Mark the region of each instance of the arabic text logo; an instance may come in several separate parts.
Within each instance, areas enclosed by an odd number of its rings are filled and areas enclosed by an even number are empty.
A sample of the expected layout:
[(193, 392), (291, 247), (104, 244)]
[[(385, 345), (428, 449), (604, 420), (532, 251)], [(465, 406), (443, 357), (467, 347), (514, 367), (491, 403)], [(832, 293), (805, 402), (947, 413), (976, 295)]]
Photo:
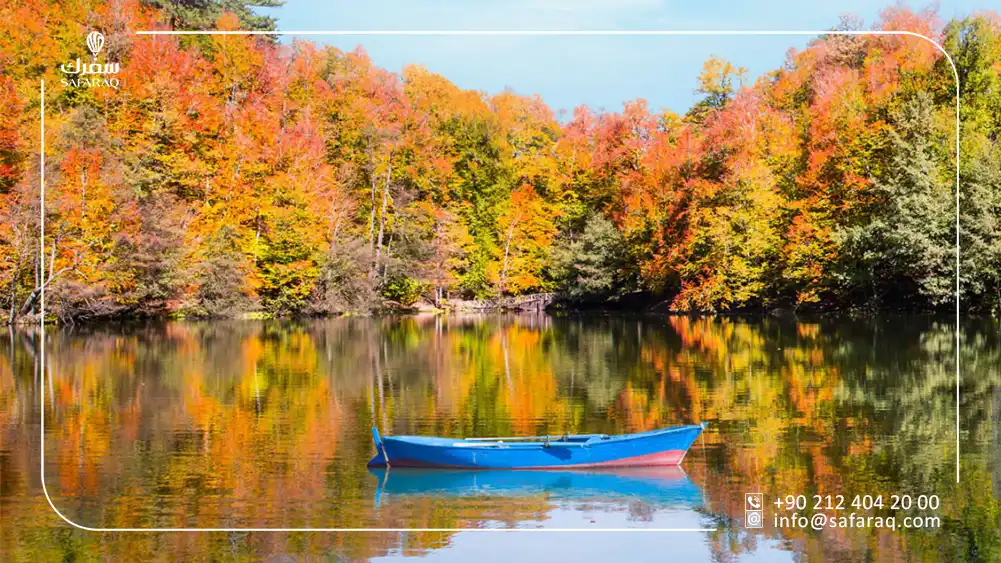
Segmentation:
[(62, 86), (82, 87), (109, 87), (118, 89), (120, 85), (120, 80), (113, 75), (119, 74), (120, 68), (119, 62), (108, 62), (104, 64), (97, 62), (97, 58), (105, 43), (105, 38), (103, 34), (97, 31), (92, 31), (86, 37), (86, 45), (92, 54), (94, 62), (90, 63), (83, 63), (79, 57), (75, 60), (61, 65), (60, 69), (66, 75), (62, 80)]

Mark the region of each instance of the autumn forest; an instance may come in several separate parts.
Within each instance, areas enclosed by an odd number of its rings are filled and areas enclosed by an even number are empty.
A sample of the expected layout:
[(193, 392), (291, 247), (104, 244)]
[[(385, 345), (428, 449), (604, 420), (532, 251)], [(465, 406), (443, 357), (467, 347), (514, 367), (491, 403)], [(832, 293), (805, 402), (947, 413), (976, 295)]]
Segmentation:
[[(285, 42), (268, 36), (138, 36), (138, 29), (273, 29), (274, 23), (233, 2), (233, 11), (202, 11), (170, 2), (14, 0), (0, 8), (0, 300), (6, 322), (37, 318), (44, 288), (47, 314), (64, 321), (139, 316), (324, 315), (427, 303), (447, 309), (449, 301), (554, 292), (569, 302), (605, 302), (638, 292), (679, 312), (733, 312), (768, 309), (882, 311), (923, 311), (954, 307), (956, 280), (955, 82), (951, 63), (933, 43), (914, 36), (826, 35), (789, 54), (783, 66), (756, 79), (720, 57), (708, 59), (701, 74), (677, 80), (698, 92), (699, 101), (684, 114), (652, 108), (642, 99), (625, 102), (620, 111), (601, 112), (582, 106), (563, 116), (537, 96), (465, 90), (419, 65), (394, 73), (375, 66), (361, 46), (349, 52), (304, 41)], [(890, 7), (872, 29), (913, 31), (939, 42), (955, 62), (961, 89), (961, 306), (968, 311), (996, 311), (1001, 303), (1001, 22), (993, 12), (945, 22), (932, 13)], [(63, 86), (60, 65), (76, 58), (121, 64), (119, 88)], [(45, 206), (40, 209), (40, 89), (45, 80)], [(93, 58), (83, 40), (91, 29), (103, 32), (108, 44)], [(858, 21), (845, 17), (835, 29), (862, 30)], [(39, 241), (40, 213), (45, 217), (45, 241)]]

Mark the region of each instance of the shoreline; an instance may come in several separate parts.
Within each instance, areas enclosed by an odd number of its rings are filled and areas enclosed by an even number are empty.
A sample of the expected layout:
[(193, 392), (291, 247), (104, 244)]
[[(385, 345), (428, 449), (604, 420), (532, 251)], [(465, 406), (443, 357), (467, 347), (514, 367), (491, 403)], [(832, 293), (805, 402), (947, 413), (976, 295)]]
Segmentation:
[[(66, 320), (50, 316), (44, 324), (69, 326), (150, 321), (267, 321), (272, 320), (293, 321), (356, 317), (378, 318), (399, 317), (426, 317), (499, 314), (566, 316), (614, 316), (761, 319), (769, 318), (791, 320), (870, 319), (902, 316), (955, 319), (955, 309), (946, 308), (932, 309), (875, 308), (858, 306), (844, 307), (837, 306), (800, 308), (786, 307), (761, 307), (722, 311), (675, 310), (670, 307), (670, 300), (658, 297), (634, 299), (610, 299), (574, 300), (552, 293), (474, 300), (446, 300), (438, 306), (426, 301), (420, 301), (410, 306), (385, 301), (382, 306), (366, 310), (318, 313), (275, 314), (259, 310), (220, 316), (197, 316), (172, 313), (149, 315), (114, 315)], [(4, 319), (1, 325), (9, 327), (38, 326), (40, 317), (36, 314), (18, 318), (12, 323)], [(965, 310), (960, 313), (965, 318), (997, 318), (997, 312), (985, 310)]]

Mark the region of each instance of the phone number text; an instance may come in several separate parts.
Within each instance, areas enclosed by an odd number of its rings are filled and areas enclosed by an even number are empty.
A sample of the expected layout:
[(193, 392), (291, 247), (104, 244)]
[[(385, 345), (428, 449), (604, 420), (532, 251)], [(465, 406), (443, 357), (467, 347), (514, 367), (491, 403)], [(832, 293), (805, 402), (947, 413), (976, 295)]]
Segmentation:
[(837, 495), (786, 495), (777, 497), (773, 504), (778, 511), (801, 511), (809, 508), (815, 511), (833, 511), (846, 510), (863, 511), (878, 510), (907, 511), (916, 509), (922, 511), (940, 509), (940, 498), (936, 495), (915, 495), (903, 494), (879, 495), (857, 495), (853, 496)]

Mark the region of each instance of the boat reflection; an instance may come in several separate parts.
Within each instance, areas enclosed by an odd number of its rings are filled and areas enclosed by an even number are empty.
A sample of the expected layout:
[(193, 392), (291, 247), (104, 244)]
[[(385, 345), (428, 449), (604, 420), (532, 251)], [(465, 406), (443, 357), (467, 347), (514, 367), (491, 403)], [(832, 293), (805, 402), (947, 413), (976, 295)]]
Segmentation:
[(680, 467), (640, 467), (605, 470), (554, 471), (550, 470), (515, 470), (505, 471), (398, 468), (373, 468), (369, 471), (380, 480), (375, 499), (377, 506), (385, 497), (406, 496), (469, 497), (519, 497), (545, 495), (551, 500), (577, 500), (638, 501), (661, 508), (666, 507), (690, 508), (701, 505), (703, 500), (701, 488), (690, 479)]

